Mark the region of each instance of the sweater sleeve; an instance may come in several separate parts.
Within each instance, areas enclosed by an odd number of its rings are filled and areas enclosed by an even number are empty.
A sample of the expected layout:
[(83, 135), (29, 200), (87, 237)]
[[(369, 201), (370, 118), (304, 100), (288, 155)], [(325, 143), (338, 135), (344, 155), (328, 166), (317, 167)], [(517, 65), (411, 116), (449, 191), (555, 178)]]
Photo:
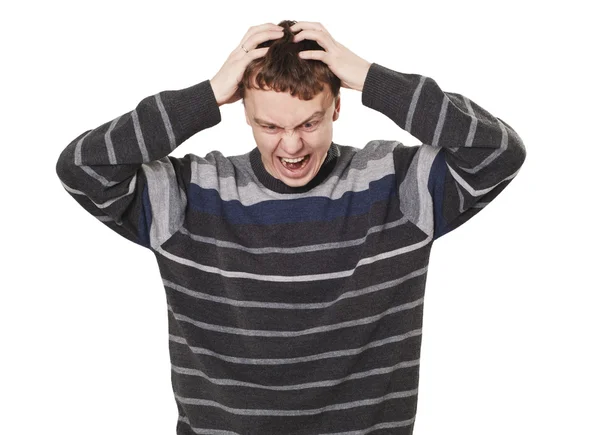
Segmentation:
[(393, 149), (396, 180), (402, 213), (419, 228), (436, 239), (455, 229), (474, 216), (500, 193), (518, 173), (526, 158), (526, 151), (522, 140), (509, 124), (493, 115), (470, 99), (457, 93), (444, 92), (433, 79), (421, 75), (398, 72), (372, 62), (363, 86), (362, 104), (383, 113), (395, 123), (422, 142), (421, 146), (408, 146), (398, 143)]
[(69, 143), (61, 153), (56, 164), (56, 172), (65, 190), (87, 211), (111, 229), (132, 242), (150, 249), (163, 243), (182, 225), (187, 204), (187, 189), (190, 177), (190, 155), (180, 158), (168, 156), (176, 147), (201, 130), (214, 126), (221, 121), (220, 110), (209, 79), (186, 88), (177, 90), (168, 90), (143, 98), (132, 111), (123, 114), (95, 128), (82, 133)]

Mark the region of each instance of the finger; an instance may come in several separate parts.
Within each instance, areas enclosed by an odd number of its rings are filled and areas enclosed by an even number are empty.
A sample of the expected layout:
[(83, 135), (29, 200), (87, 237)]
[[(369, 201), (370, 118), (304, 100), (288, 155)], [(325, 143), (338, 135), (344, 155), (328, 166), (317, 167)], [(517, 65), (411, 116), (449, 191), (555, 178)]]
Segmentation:
[(300, 21), (289, 27), (292, 32), (294, 32), (299, 30), (306, 29), (318, 30), (327, 31), (326, 30), (322, 24), (318, 22), (317, 22)]
[(261, 57), (266, 55), (269, 49), (269, 47), (263, 47), (261, 48), (249, 49), (247, 54), (241, 48), (237, 50), (242, 53), (239, 56), (242, 62), (248, 64), (253, 60)]
[(246, 57), (248, 57), (249, 61), (260, 57), (265, 55), (268, 51), (269, 47), (261, 47), (263, 48), (252, 49), (254, 50), (249, 50), (248, 54), (245, 54)]
[(247, 33), (248, 34), (254, 34), (267, 30), (280, 30), (284, 27), (277, 25), (273, 23), (266, 23), (264, 24), (250, 27)]
[(256, 48), (259, 44), (266, 41), (271, 40), (277, 39), (283, 37), (284, 33), (283, 30), (270, 30), (268, 31), (264, 31), (260, 33), (250, 36), (243, 44), (246, 49), (249, 50)]
[(271, 31), (280, 30), (280, 31), (284, 28), (273, 23), (266, 23), (264, 24), (250, 27), (242, 39), (242, 41), (245, 41), (252, 36), (260, 33), (266, 31)]
[(327, 51), (331, 51), (332, 47), (332, 40), (330, 36), (321, 31), (317, 30), (303, 30), (294, 36), (293, 42), (299, 42), (305, 39), (313, 40), (318, 42), (320, 46), (324, 48)]
[(324, 62), (325, 56), (326, 56), (326, 52), (319, 50), (303, 50), (305, 51), (300, 51), (298, 54), (299, 57), (305, 60), (319, 60)]

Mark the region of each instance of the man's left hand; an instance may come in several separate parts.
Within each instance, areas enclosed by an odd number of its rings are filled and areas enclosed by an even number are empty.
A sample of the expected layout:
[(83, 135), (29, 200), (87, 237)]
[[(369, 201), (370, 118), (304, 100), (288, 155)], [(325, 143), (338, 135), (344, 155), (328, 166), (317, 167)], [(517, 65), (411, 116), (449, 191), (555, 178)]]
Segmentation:
[(294, 36), (294, 42), (298, 42), (304, 39), (310, 39), (315, 41), (326, 50), (308, 50), (300, 51), (298, 56), (303, 59), (319, 60), (325, 63), (341, 81), (341, 87), (362, 91), (365, 80), (369, 69), (372, 64), (354, 53), (342, 44), (334, 39), (324, 27), (323, 25), (317, 22), (298, 22), (289, 28), (292, 32), (301, 31)]

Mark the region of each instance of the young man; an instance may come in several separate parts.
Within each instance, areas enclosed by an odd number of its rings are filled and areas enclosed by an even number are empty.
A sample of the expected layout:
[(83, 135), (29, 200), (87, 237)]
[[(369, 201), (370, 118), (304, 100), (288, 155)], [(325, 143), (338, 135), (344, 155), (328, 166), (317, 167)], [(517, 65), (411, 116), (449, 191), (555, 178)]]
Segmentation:
[[(215, 77), (184, 89), (163, 92), (144, 98), (135, 109), (76, 137), (61, 153), (56, 168), (63, 185), (78, 203), (117, 233), (152, 251), (157, 260), (167, 295), (173, 387), (179, 415), (176, 434), (213, 433), (250, 434), (382, 433), (412, 434), (416, 414), (423, 305), (429, 255), (433, 241), (471, 219), (512, 181), (527, 156), (521, 139), (509, 125), (462, 95), (443, 92), (433, 79), (416, 74), (404, 74), (364, 60), (336, 41), (320, 23), (286, 21), (251, 27)], [(410, 148), (396, 141), (373, 140), (360, 148), (333, 143), (331, 126), (340, 114), (339, 86), (362, 92), (362, 104), (385, 115), (424, 143)], [(202, 157), (190, 153), (179, 159), (168, 155), (192, 135), (221, 122), (219, 106), (241, 100), (258, 146), (246, 154), (226, 157), (217, 149)]]

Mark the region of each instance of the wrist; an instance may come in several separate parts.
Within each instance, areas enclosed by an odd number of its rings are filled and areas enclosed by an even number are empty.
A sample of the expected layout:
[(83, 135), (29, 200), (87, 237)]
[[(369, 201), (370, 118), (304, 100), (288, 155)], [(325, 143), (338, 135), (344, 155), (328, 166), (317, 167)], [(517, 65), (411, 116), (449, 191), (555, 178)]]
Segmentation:
[(367, 62), (367, 63), (363, 71), (363, 72), (359, 87), (357, 90), (361, 92), (363, 91), (365, 82), (366, 82), (366, 78), (373, 63), (369, 62)]
[(212, 81), (213, 80), (209, 80), (209, 83), (217, 104), (219, 107), (223, 105), (223, 102), (221, 98), (217, 93), (215, 90), (215, 87)]

